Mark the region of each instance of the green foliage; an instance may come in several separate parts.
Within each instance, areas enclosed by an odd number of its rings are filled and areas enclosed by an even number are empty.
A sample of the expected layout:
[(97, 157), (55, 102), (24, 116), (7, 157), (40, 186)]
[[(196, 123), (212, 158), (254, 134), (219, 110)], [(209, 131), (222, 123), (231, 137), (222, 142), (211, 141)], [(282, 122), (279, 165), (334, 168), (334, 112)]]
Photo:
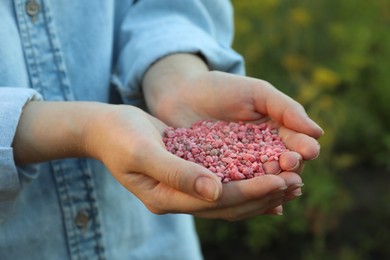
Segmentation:
[(326, 134), (320, 139), (321, 155), (317, 160), (306, 163), (303, 179), (305, 183), (302, 197), (285, 205), (284, 217), (261, 216), (250, 220), (234, 223), (211, 220), (196, 220), (207, 259), (236, 259), (241, 256), (245, 259), (377, 259), (390, 259), (390, 220), (390, 105), (390, 0), (367, 1), (363, 0), (318, 1), (304, 0), (289, 1), (271, 0), (254, 1), (246, 0), (234, 0), (236, 23), (236, 36), (234, 46), (246, 59), (247, 74), (268, 81), (303, 104), (310, 116), (324, 128)]

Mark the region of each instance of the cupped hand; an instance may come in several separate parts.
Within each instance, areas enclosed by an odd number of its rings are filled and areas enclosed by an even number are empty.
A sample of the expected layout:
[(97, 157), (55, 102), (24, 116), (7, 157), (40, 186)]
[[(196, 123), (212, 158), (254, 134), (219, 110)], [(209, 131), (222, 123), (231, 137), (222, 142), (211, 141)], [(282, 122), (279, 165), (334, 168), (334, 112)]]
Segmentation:
[(297, 102), (278, 90), (266, 81), (217, 71), (209, 71), (202, 60), (193, 55), (183, 54), (176, 54), (165, 58), (153, 65), (145, 75), (143, 85), (146, 100), (151, 113), (169, 125), (178, 127), (189, 126), (195, 121), (202, 119), (212, 119), (230, 121), (267, 122), (279, 129), (280, 136), (290, 150), (296, 152), (295, 156), (291, 153), (282, 157), (280, 165), (282, 170), (292, 170), (298, 173), (302, 168), (302, 160), (310, 160), (315, 158), (319, 155), (320, 147), (317, 140), (323, 133), (322, 129), (307, 115), (303, 107)]
[[(278, 165), (272, 169), (287, 183), (293, 174), (300, 174), (304, 166), (304, 160), (313, 160), (319, 155), (320, 147), (317, 140), (323, 133), (322, 129), (307, 115), (303, 107), (291, 98), (278, 90), (269, 83), (262, 80), (215, 71), (209, 71), (202, 59), (193, 55), (177, 54), (165, 58), (153, 65), (144, 78), (143, 85), (146, 100), (151, 113), (169, 125), (177, 127), (187, 127), (197, 120), (207, 119), (250, 122), (257, 123), (266, 122), (279, 130), (279, 135), (291, 152), (282, 153)], [(301, 192), (300, 187), (295, 187), (303, 184), (294, 183), (290, 189), (294, 190), (286, 198), (291, 199)], [(255, 182), (259, 180), (251, 180), (244, 183)]]
[(300, 189), (301, 178), (293, 173), (282, 173), (286, 176), (267, 175), (261, 178), (257, 178), (252, 181), (248, 180), (226, 184), (222, 189), (222, 183), (212, 172), (200, 165), (180, 158), (167, 151), (162, 141), (162, 134), (167, 126), (159, 120), (139, 109), (129, 106), (116, 106), (108, 111), (102, 112), (98, 119), (90, 123), (87, 140), (87, 149), (98, 159), (102, 161), (121, 184), (140, 199), (150, 211), (157, 214), (174, 213), (185, 213), (207, 218), (220, 218), (230, 220), (236, 220), (270, 212), (274, 215), (281, 211), (271, 212), (276, 207), (286, 199), (285, 193), (292, 189)]

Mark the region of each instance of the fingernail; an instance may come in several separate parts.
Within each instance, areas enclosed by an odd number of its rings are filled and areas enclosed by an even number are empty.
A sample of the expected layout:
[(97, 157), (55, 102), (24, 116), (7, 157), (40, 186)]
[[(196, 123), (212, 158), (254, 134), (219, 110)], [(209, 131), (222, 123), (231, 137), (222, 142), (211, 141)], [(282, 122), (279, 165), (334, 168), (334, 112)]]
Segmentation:
[(299, 193), (294, 193), (295, 196), (298, 197), (302, 196), (304, 194), (301, 192), (297, 192)]
[(314, 121), (306, 112), (306, 117), (309, 118), (310, 122), (311, 120), (313, 124), (317, 127), (322, 130), (322, 129), (316, 121)]
[(298, 187), (303, 187), (304, 185), (304, 183), (297, 183), (299, 184), (294, 184), (295, 187), (300, 188)]
[(309, 118), (309, 119), (316, 127), (320, 132), (321, 137), (324, 133), (324, 131), (320, 125), (319, 127), (319, 124), (312, 119), (311, 119), (307, 113), (305, 113), (307, 118)]
[(314, 160), (318, 158), (320, 154), (321, 146), (319, 142), (317, 142), (318, 149), (318, 153), (314, 156), (312, 160)]
[(299, 161), (295, 164), (297, 165), (295, 165), (289, 169), (286, 169), (286, 171), (293, 171), (297, 170), (301, 162)]
[(214, 201), (218, 198), (219, 194), (219, 185), (214, 180), (207, 177), (200, 177), (196, 180), (195, 185), (195, 189), (198, 194), (205, 199), (210, 201)]
[(324, 133), (324, 131), (317, 123), (313, 121), (320, 131), (321, 133), (321, 137)]
[(321, 134), (324, 135), (325, 131), (324, 133), (323, 127), (322, 129), (317, 123), (317, 125), (320, 129), (321, 130)]
[(299, 184), (294, 184), (290, 185), (289, 190), (290, 191), (294, 191), (304, 186), (304, 183), (297, 183)]
[(276, 216), (277, 215), (282, 216), (283, 214), (283, 208), (274, 212)]
[(281, 187), (278, 189), (281, 191), (287, 190), (288, 186), (286, 185)]

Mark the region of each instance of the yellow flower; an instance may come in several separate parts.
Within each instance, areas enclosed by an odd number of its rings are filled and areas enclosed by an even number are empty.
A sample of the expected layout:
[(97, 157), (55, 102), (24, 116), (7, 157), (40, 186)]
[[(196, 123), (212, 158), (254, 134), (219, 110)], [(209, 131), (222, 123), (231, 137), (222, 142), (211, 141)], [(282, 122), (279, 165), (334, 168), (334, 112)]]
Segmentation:
[(337, 73), (332, 70), (329, 69), (324, 67), (317, 67), (313, 72), (312, 78), (315, 85), (321, 86), (325, 88), (332, 89), (336, 87), (340, 82), (340, 78)]
[(319, 93), (318, 89), (314, 86), (306, 83), (303, 84), (298, 86), (298, 90), (299, 90), (298, 94), (296, 98), (301, 104), (306, 105), (313, 101), (318, 95)]
[(292, 22), (298, 25), (300, 25), (304, 26), (310, 24), (312, 18), (309, 12), (304, 8), (300, 7), (296, 7), (291, 10), (289, 16)]

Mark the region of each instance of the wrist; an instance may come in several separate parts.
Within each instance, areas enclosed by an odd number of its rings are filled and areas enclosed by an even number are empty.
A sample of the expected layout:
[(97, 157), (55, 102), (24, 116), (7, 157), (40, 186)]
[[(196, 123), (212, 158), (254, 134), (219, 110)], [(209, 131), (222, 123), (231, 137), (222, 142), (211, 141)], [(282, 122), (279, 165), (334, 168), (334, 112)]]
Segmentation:
[(20, 164), (40, 162), (49, 160), (73, 157), (90, 157), (89, 151), (86, 148), (86, 138), (88, 135), (87, 130), (91, 120), (97, 112), (97, 108), (102, 105), (98, 103), (88, 102), (58, 102), (30, 101), (23, 109), (12, 146), (13, 146), (15, 161)]
[(194, 92), (191, 88), (195, 86), (194, 82), (203, 74), (209, 71), (208, 67), (202, 58), (193, 54), (188, 54), (180, 53), (178, 54), (173, 54), (163, 58), (151, 66), (145, 74), (142, 84), (146, 102), (149, 109), (152, 114), (164, 121), (170, 123), (169, 117), (173, 114), (177, 113), (178, 109), (190, 106), (191, 98)]

